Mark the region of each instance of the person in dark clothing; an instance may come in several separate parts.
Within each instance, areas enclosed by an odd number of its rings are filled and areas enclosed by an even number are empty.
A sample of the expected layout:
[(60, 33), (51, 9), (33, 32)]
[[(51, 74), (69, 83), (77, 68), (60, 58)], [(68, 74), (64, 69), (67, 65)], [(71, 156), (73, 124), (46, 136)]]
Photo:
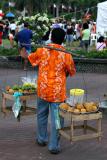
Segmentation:
[(0, 47), (2, 44), (2, 40), (3, 34), (3, 30), (5, 26), (3, 22), (1, 20), (0, 23)]
[(69, 23), (67, 24), (66, 37), (67, 45), (70, 46), (71, 46), (71, 45), (73, 41), (74, 28), (73, 27), (71, 23)]
[(4, 38), (8, 38), (9, 30), (9, 22), (7, 21), (6, 20), (5, 24), (4, 37)]
[[(24, 24), (24, 29), (17, 33), (15, 38), (17, 39), (15, 40), (18, 40), (19, 47), (19, 51), (21, 55), (24, 59), (24, 70), (28, 69), (27, 68), (27, 62), (28, 64), (27, 55), (29, 55), (31, 52), (31, 43), (32, 35), (33, 35), (31, 30), (29, 29), (29, 25), (26, 21)], [(25, 55), (27, 56), (24, 56)]]

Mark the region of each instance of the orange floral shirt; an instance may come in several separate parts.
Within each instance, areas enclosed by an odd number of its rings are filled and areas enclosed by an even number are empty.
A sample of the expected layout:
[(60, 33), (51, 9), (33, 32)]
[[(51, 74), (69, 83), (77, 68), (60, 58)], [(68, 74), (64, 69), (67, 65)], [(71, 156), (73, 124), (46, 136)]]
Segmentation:
[[(37, 84), (38, 88), (37, 91), (38, 97), (39, 97), (49, 102), (63, 102), (66, 98), (66, 72), (70, 72), (69, 73), (71, 76), (75, 74), (75, 68), (73, 60), (71, 55), (63, 52), (49, 49), (45, 48), (38, 48), (36, 52), (30, 54), (28, 57), (29, 60), (33, 67), (38, 65), (39, 69)], [(64, 49), (64, 47), (60, 45), (56, 44), (49, 44), (49, 46), (52, 46), (56, 48)]]

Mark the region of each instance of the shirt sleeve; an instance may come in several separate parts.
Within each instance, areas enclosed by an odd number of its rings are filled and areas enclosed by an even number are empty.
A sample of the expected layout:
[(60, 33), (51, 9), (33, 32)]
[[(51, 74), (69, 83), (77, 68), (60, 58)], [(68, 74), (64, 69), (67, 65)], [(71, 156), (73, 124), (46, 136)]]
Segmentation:
[(40, 57), (41, 49), (39, 49), (41, 48), (37, 49), (37, 51), (33, 53), (32, 53), (28, 56), (28, 60), (29, 60), (32, 66), (36, 66), (39, 65), (40, 61), (41, 57), (40, 59), (41, 55)]
[(76, 71), (74, 62), (72, 56), (73, 55), (67, 54), (64, 56), (66, 57), (65, 60), (65, 66), (66, 70), (69, 74), (71, 76), (75, 75)]

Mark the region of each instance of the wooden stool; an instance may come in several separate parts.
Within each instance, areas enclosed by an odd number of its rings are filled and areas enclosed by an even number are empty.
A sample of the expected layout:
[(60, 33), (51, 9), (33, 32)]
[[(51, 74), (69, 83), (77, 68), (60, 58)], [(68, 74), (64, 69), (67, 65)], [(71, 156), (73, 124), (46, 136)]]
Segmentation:
[[(22, 102), (22, 106), (21, 115), (28, 115), (36, 113), (36, 107), (34, 108), (35, 107), (30, 107), (26, 106), (27, 99), (28, 100), (36, 100), (37, 96), (36, 93), (34, 94), (29, 94), (20, 96), (20, 101)], [(4, 113), (5, 116), (10, 110), (11, 112), (12, 108), (13, 107), (7, 107), (6, 105), (6, 101), (9, 100), (14, 101), (14, 98), (12, 94), (10, 94), (3, 92), (2, 95), (2, 108), (1, 108), (3, 113)]]
[[(62, 136), (63, 136), (72, 142), (74, 141), (83, 140), (89, 139), (98, 138), (98, 140), (101, 140), (102, 132), (101, 126), (102, 114), (101, 112), (94, 113), (84, 114), (80, 114), (78, 115), (67, 112), (60, 111), (60, 117), (61, 115), (64, 119), (65, 120), (70, 120), (71, 124), (69, 125), (71, 126), (65, 127), (59, 131)], [(96, 128), (88, 125), (87, 123), (89, 123), (87, 122), (91, 120), (96, 120), (97, 122), (97, 126)], [(81, 135), (74, 135), (74, 129), (83, 129), (83, 134)], [(83, 121), (83, 125), (76, 125), (75, 127), (74, 122), (81, 122), (79, 121)], [(91, 133), (87, 133), (87, 129), (88, 130), (94, 131)], [(70, 134), (67, 133), (68, 129), (70, 132)]]

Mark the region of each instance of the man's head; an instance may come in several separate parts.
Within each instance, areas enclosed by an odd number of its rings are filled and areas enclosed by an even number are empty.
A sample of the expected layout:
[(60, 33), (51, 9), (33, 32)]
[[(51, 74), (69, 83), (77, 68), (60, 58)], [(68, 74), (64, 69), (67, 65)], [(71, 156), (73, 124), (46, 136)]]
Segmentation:
[(104, 43), (104, 36), (100, 36), (98, 40), (98, 42), (102, 43), (103, 41)]
[(89, 27), (88, 23), (84, 23), (83, 25), (83, 29), (88, 29)]
[(64, 42), (65, 35), (65, 31), (63, 29), (59, 28), (56, 28), (52, 30), (51, 37), (52, 42), (58, 44), (62, 44), (63, 40)]
[(28, 28), (29, 27), (29, 23), (28, 22), (24, 22), (24, 27)]

